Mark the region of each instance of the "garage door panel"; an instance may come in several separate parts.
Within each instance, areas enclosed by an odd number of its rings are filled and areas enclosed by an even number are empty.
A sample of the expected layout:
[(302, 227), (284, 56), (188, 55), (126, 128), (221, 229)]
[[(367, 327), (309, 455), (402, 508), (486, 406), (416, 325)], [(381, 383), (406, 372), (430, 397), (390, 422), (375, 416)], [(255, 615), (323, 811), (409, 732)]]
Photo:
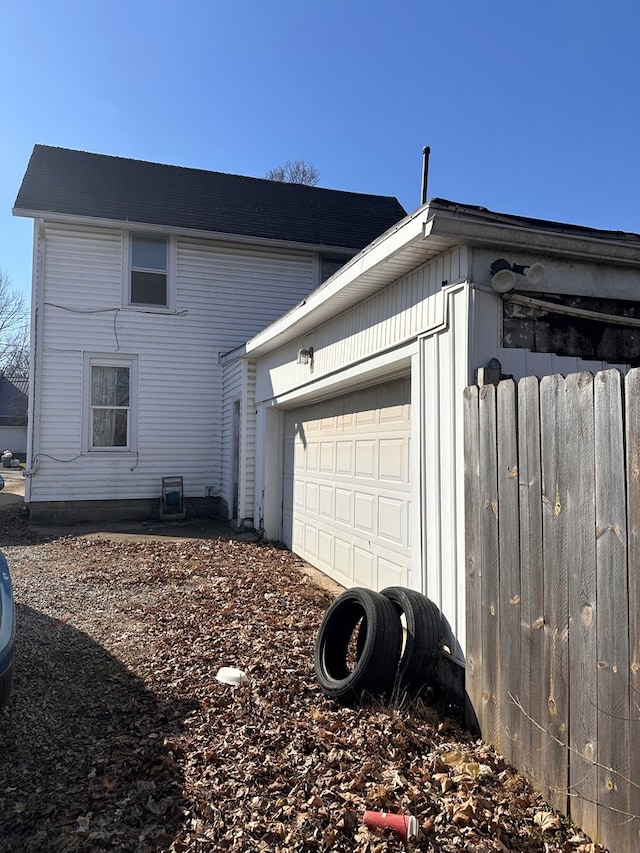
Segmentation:
[(322, 530), (318, 531), (318, 557), (320, 564), (326, 567), (332, 567), (334, 563), (333, 554), (334, 537), (328, 533)]
[(395, 563), (385, 558), (380, 557), (378, 561), (378, 578), (379, 588), (383, 589), (388, 586), (406, 585), (406, 580), (404, 568), (400, 563)]
[(316, 473), (319, 472), (319, 446), (316, 442), (308, 441), (305, 456), (306, 463), (304, 466), (304, 470), (308, 472), (312, 472)]
[(318, 503), (318, 493), (319, 487), (317, 483), (310, 482), (306, 482), (304, 509), (308, 512), (313, 513), (317, 513), (319, 508)]
[(344, 476), (352, 476), (353, 472), (353, 441), (336, 441), (336, 474)]
[(381, 538), (398, 545), (405, 546), (408, 544), (406, 540), (406, 502), (396, 498), (380, 497), (378, 500), (378, 516), (379, 522), (378, 529), (378, 533)]
[(334, 495), (335, 491), (333, 487), (325, 485), (320, 485), (319, 490), (319, 497), (318, 514), (328, 519), (333, 519), (334, 515), (333, 511), (334, 503)]
[(390, 584), (407, 584), (410, 558), (410, 380), (406, 379), (309, 406), (287, 413), (285, 424), (285, 453), (292, 458), (285, 461), (285, 471), (295, 469), (295, 481), (288, 494), (285, 480), (283, 531), (291, 530), (291, 543), (284, 541), (297, 553), (346, 586), (359, 585), (379, 589)]
[(375, 530), (375, 498), (373, 494), (367, 494), (360, 492), (356, 492), (354, 496), (354, 527), (358, 530), (373, 533)]
[(352, 578), (352, 562), (351, 555), (352, 547), (351, 543), (334, 535), (334, 566), (337, 572), (346, 578)]
[(378, 477), (380, 480), (399, 483), (407, 483), (407, 440), (400, 438), (381, 438), (378, 443)]
[(405, 410), (409, 407), (402, 381), (395, 383), (390, 383), (382, 386), (378, 386), (379, 400), (379, 408), (382, 420), (387, 419), (406, 419), (407, 415)]
[(373, 409), (357, 412), (356, 415), (356, 422), (357, 426), (362, 427), (369, 427), (375, 423), (376, 419), (376, 413)]
[(352, 511), (353, 493), (349, 490), (341, 488), (336, 488), (335, 493), (335, 519), (340, 522), (347, 525), (352, 525), (353, 520)]
[(356, 545), (354, 548), (354, 579), (357, 585), (371, 588), (375, 585), (374, 566), (374, 555), (370, 552)]
[(304, 548), (304, 523), (294, 517), (292, 521), (291, 530), (292, 528), (292, 545), (290, 546), (296, 553), (300, 553), (300, 550)]
[(296, 508), (301, 509), (305, 509), (305, 500), (306, 484), (304, 480), (299, 479), (295, 479), (293, 483), (293, 503)]
[(373, 440), (359, 441), (355, 442), (355, 476), (360, 477), (373, 478), (375, 475), (375, 460), (376, 442)]
[(306, 552), (313, 558), (317, 558), (318, 554), (318, 530), (316, 526), (312, 524), (304, 524), (304, 547)]
[(320, 472), (334, 474), (335, 443), (334, 442), (322, 442), (320, 446)]

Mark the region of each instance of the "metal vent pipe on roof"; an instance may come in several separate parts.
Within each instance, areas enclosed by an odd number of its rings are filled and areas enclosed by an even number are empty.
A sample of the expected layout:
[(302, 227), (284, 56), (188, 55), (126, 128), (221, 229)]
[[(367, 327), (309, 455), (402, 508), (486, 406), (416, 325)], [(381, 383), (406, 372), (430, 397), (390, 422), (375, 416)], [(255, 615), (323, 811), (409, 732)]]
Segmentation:
[(425, 204), (427, 200), (427, 193), (428, 173), (430, 150), (430, 146), (425, 146), (423, 149), (423, 159), (422, 182), (421, 204)]

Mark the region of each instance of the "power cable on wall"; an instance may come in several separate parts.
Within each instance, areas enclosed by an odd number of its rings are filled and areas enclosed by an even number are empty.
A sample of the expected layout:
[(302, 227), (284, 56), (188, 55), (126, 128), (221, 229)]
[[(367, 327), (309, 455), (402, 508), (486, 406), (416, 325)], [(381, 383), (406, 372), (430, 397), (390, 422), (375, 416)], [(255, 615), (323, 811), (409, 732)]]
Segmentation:
[[(49, 302), (44, 302), (46, 306), (55, 308), (72, 313), (83, 315), (99, 314), (114, 311), (113, 324), (113, 329), (115, 340), (115, 352), (119, 352), (120, 346), (117, 328), (117, 320), (119, 313), (123, 310), (122, 306), (118, 306), (110, 308), (90, 309), (84, 309), (67, 306)], [(188, 312), (187, 308), (181, 311), (165, 312), (160, 312), (151, 310), (132, 307), (125, 309), (134, 313), (151, 314), (158, 316), (186, 316)], [(49, 350), (61, 352), (67, 350)]]

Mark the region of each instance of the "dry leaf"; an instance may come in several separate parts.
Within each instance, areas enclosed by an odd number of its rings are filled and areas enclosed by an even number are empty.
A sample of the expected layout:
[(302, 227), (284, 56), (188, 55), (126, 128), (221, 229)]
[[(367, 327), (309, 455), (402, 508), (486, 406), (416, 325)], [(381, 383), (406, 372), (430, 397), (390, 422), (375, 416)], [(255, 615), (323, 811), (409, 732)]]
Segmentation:
[(559, 829), (562, 825), (560, 820), (557, 815), (552, 812), (546, 811), (539, 811), (534, 816), (534, 822), (545, 832), (553, 831)]

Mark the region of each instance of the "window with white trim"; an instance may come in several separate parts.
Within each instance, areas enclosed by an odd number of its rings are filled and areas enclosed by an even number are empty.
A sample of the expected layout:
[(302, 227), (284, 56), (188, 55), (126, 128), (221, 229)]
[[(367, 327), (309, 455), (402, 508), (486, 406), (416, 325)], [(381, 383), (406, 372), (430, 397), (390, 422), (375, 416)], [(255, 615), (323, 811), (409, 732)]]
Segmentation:
[(136, 431), (137, 418), (135, 405), (136, 399), (137, 361), (135, 357), (115, 357), (87, 356), (85, 360), (86, 402), (85, 450), (90, 451), (135, 451), (137, 440)]
[(168, 238), (144, 235), (131, 234), (129, 248), (129, 303), (133, 305), (142, 305), (167, 307), (169, 303), (169, 243)]

